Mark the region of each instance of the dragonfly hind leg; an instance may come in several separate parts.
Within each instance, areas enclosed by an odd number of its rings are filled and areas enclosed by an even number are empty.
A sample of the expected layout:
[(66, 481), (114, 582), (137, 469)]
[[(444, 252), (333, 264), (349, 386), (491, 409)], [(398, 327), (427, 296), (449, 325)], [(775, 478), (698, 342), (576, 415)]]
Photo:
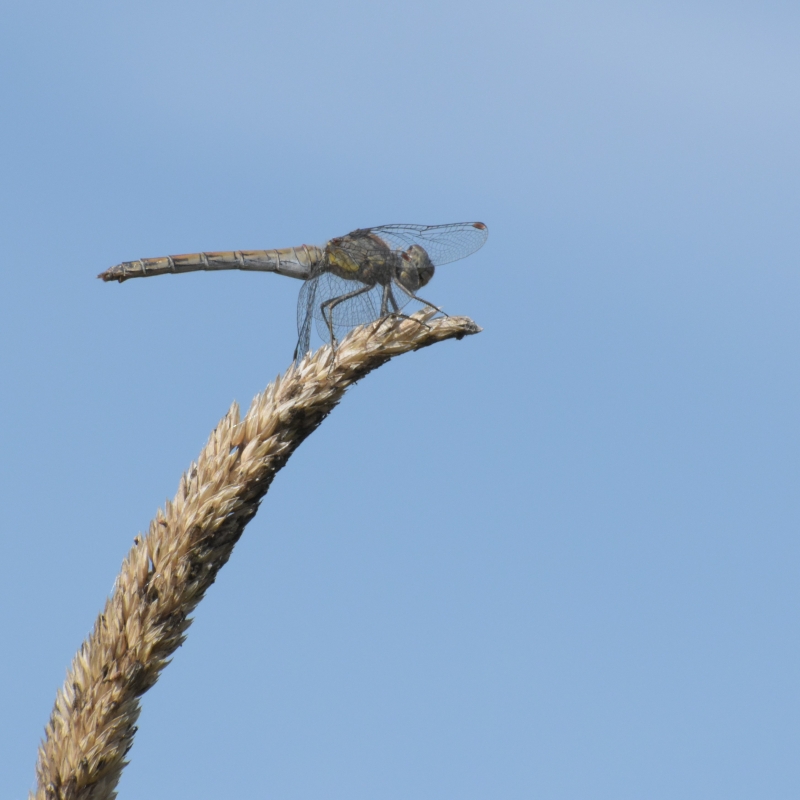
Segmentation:
[(335, 350), (336, 342), (336, 338), (333, 329), (333, 309), (341, 303), (372, 290), (373, 285), (364, 285), (358, 289), (343, 295), (327, 300), (320, 305), (320, 311), (330, 333), (331, 345)]

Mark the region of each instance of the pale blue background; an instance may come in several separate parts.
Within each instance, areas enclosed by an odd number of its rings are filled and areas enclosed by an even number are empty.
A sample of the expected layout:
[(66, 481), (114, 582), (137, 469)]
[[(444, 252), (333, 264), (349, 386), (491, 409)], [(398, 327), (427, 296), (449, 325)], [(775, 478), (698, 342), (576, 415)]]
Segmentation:
[(438, 271), (427, 295), (453, 313), (471, 314), (486, 332), (404, 357), (365, 379), (290, 461), (197, 614), (188, 641), (147, 696), (120, 798), (632, 798), (795, 798), (800, 796), (799, 600), (800, 200), (800, 10), (795, 2), (217, 2), (34, 2), (4, 3), (0, 25), (0, 495), (3, 578), (0, 582), (0, 798), (22, 798), (33, 783), (36, 747), (67, 666), (109, 592), (122, 559), (234, 398), (244, 404), (290, 363), (298, 283), (274, 275), (200, 274), (105, 286), (93, 276), (121, 260), (198, 250), (291, 246), (382, 223), (484, 220), (491, 234), (482, 252)]

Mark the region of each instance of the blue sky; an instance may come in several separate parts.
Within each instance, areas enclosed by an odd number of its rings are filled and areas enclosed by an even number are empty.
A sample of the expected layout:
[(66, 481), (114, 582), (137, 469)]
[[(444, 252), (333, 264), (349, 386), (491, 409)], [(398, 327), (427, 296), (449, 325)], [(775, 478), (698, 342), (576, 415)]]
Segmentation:
[(104, 285), (93, 276), (119, 261), (200, 250), (269, 248), (321, 242), (358, 227), (395, 222), (485, 221), (491, 236), (480, 253), (438, 270), (425, 296), (485, 327), (481, 335), (402, 357), (361, 382), (289, 462), (199, 609), (187, 642), (147, 696), (119, 796), (339, 798), (789, 798), (800, 792), (798, 660), (799, 396), (800, 14), (795, 3), (577, 2), (479, 3), (34, 2), (4, 7), (0, 38), (0, 414), (0, 530), (7, 567), (1, 584), (0, 797), (23, 797), (33, 783), (36, 748), (67, 666), (105, 600), (124, 556), (234, 399), (245, 405), (292, 359), (298, 283), (272, 274), (196, 274)]

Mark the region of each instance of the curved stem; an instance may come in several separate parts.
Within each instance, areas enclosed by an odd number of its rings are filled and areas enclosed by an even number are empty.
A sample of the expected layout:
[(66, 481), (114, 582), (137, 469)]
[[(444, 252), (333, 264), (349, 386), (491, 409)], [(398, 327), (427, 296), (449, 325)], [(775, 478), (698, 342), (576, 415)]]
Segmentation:
[(460, 338), (481, 330), (464, 316), (431, 320), (434, 312), (426, 310), (393, 325), (376, 323), (353, 330), (338, 346), (335, 357), (329, 344), (292, 366), (256, 397), (242, 420), (236, 403), (219, 423), (198, 458), (181, 479), (176, 498), (157, 513), (146, 536), (136, 538), (101, 614), (75, 657), (56, 702), (38, 754), (36, 800), (106, 800), (116, 797), (116, 788), (134, 737), (140, 708), (139, 698), (152, 686), (178, 646), (185, 640), (193, 612), (256, 512), (273, 479), (297, 447), (336, 406), (349, 386), (393, 357), (450, 338)]

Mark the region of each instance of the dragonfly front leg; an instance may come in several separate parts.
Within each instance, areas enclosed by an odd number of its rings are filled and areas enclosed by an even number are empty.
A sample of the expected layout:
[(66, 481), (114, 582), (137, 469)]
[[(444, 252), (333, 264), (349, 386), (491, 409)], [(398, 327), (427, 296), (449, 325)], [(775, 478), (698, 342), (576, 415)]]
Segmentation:
[(413, 299), (429, 307), (435, 311), (442, 314), (446, 317), (450, 316), (440, 308), (402, 286), (402, 284), (395, 278), (393, 278), (393, 282), (405, 293), (409, 295)]

